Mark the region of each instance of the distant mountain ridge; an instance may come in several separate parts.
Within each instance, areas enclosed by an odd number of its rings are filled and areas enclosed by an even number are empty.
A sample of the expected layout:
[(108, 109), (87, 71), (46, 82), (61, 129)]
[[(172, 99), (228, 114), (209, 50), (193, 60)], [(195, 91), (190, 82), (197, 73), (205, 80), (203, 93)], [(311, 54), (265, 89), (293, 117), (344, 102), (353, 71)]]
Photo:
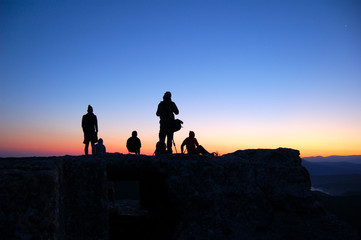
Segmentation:
[(323, 156), (305, 157), (301, 159), (311, 162), (348, 162), (352, 163), (361, 164), (361, 155), (356, 155), (344, 156), (332, 155), (334, 156), (322, 157)]
[(302, 165), (307, 168), (311, 176), (330, 175), (343, 175), (360, 174), (361, 176), (361, 164), (348, 162), (317, 162), (309, 161), (304, 158), (302, 162)]

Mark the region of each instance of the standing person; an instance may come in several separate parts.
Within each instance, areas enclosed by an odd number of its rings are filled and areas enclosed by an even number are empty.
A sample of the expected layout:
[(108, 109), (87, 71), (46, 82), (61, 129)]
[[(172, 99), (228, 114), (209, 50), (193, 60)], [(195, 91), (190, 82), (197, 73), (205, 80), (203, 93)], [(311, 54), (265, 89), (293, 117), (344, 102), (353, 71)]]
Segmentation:
[(164, 95), (163, 97), (163, 101), (159, 102), (157, 110), (156, 115), (160, 117), (160, 123), (159, 140), (161, 143), (165, 143), (165, 139), (167, 136), (167, 153), (172, 153), (172, 144), (174, 132), (173, 127), (173, 123), (175, 119), (174, 114), (179, 114), (179, 111), (176, 105), (171, 99), (171, 94), (168, 90)]
[(130, 137), (127, 141), (126, 146), (129, 152), (133, 152), (138, 155), (140, 154), (141, 142), (139, 138), (137, 136), (137, 131), (133, 131), (132, 133), (132, 137)]
[(89, 142), (91, 142), (92, 152), (93, 155), (95, 152), (95, 148), (94, 146), (96, 142), (98, 142), (97, 136), (98, 130), (97, 117), (93, 113), (93, 109), (91, 105), (88, 105), (88, 107), (87, 114), (83, 115), (82, 120), (82, 127), (84, 135), (84, 139), (83, 143), (85, 144), (85, 155), (88, 155), (88, 152)]
[(185, 145), (188, 153), (189, 154), (200, 154), (204, 155), (207, 154), (211, 154), (200, 145), (195, 137), (195, 133), (192, 131), (189, 132), (189, 137), (186, 138), (183, 142), (181, 146), (181, 153), (184, 153), (184, 147)]

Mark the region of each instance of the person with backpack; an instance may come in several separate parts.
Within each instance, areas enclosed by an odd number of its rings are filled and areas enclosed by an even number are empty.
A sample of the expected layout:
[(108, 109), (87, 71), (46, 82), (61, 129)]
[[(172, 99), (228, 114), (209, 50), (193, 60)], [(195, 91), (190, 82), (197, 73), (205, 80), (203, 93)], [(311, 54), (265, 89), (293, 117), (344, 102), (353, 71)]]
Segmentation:
[(98, 141), (97, 132), (98, 134), (98, 126), (97, 119), (96, 115), (93, 114), (93, 109), (91, 105), (88, 105), (87, 114), (83, 115), (82, 120), (82, 127), (84, 135), (84, 139), (83, 143), (85, 144), (85, 150), (84, 148), (85, 155), (89, 155), (88, 154), (89, 141), (91, 144), (92, 150), (92, 154), (96, 153), (95, 152), (95, 146), (94, 146)]
[(132, 152), (138, 155), (140, 154), (141, 142), (139, 138), (137, 136), (137, 131), (133, 131), (132, 133), (132, 137), (130, 137), (127, 141), (126, 146), (129, 152)]
[(183, 155), (184, 151), (184, 147), (185, 145), (188, 153), (189, 154), (199, 154), (206, 155), (211, 154), (200, 145), (195, 137), (195, 133), (192, 131), (189, 132), (189, 137), (186, 138), (183, 142), (181, 146), (181, 152)]
[(160, 119), (160, 121), (159, 142), (164, 143), (165, 143), (165, 139), (167, 136), (167, 140), (166, 144), (167, 148), (166, 153), (172, 154), (172, 144), (174, 132), (175, 131), (173, 126), (174, 124), (175, 119), (174, 114), (178, 115), (179, 111), (176, 105), (171, 99), (171, 92), (168, 91), (164, 93), (163, 100), (158, 105), (156, 115), (161, 118)]

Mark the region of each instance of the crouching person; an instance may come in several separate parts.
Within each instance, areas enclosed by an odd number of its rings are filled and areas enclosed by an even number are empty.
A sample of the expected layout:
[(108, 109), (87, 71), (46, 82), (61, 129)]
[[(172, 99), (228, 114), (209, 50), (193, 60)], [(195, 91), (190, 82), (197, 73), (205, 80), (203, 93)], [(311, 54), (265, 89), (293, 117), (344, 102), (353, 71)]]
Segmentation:
[(103, 143), (103, 139), (101, 138), (99, 138), (98, 142), (95, 146), (95, 154), (97, 155), (101, 155), (106, 153), (106, 148), (104, 144)]
[(132, 133), (132, 137), (130, 137), (127, 141), (126, 146), (129, 152), (132, 152), (138, 155), (140, 154), (141, 142), (139, 138), (137, 136), (137, 131), (133, 131)]

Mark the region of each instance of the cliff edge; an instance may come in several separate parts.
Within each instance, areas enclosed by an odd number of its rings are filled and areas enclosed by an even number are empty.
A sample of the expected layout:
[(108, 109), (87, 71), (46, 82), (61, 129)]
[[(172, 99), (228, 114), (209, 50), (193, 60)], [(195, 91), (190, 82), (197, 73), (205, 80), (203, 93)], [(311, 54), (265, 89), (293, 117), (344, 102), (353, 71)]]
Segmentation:
[[(243, 150), (217, 157), (209, 156), (192, 156), (179, 154), (155, 156), (112, 154), (105, 154), (101, 156), (71, 156), (40, 158), (0, 158), (0, 235), (4, 239), (114, 239), (114, 229), (125, 229), (132, 225), (142, 225), (132, 237), (140, 236), (144, 239), (156, 238), (161, 239), (325, 239), (359, 239), (356, 232), (347, 225), (325, 211), (310, 191), (311, 181), (307, 170), (303, 167), (297, 150), (280, 148), (275, 150), (269, 149)], [(132, 181), (139, 182), (139, 206), (147, 212), (144, 216), (115, 216), (118, 221), (113, 221), (114, 214), (109, 206), (111, 204), (108, 198), (109, 182), (121, 182)], [(128, 234), (122, 239), (131, 238)]]

